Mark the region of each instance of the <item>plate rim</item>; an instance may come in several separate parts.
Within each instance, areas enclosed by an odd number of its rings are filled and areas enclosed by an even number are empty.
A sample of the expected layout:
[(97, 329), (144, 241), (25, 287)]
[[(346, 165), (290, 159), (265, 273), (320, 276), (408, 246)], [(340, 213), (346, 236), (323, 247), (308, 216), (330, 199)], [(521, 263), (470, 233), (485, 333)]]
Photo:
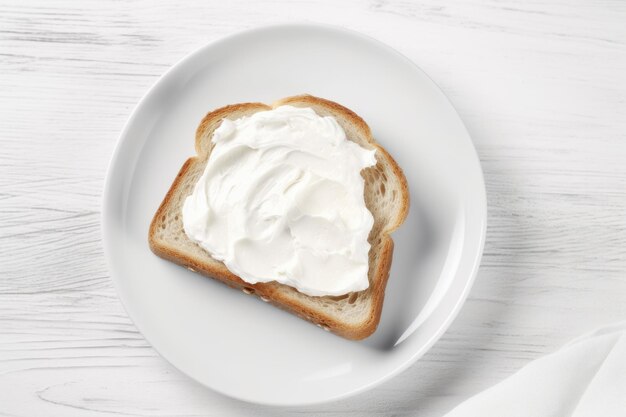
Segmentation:
[[(369, 390), (393, 378), (407, 369), (420, 359), (444, 334), (458, 315), (474, 284), (482, 259), (486, 238), (488, 215), (488, 205), (485, 180), (481, 162), (473, 140), (462, 118), (449, 98), (435, 81), (412, 60), (394, 48), (373, 37), (346, 27), (316, 22), (291, 22), (256, 26), (231, 33), (208, 42), (186, 54), (161, 74), (142, 96), (132, 110), (116, 140), (114, 148), (107, 165), (102, 195), (100, 220), (103, 251), (108, 271), (121, 304), (131, 322), (160, 357), (182, 374), (204, 387), (226, 397), (254, 404), (283, 407), (290, 406), (307, 406), (323, 404), (351, 397)], [(220, 44), (259, 32), (292, 29), (312, 29), (331, 32), (344, 36), (353, 37), (374, 45), (394, 55), (428, 80), (439, 92), (444, 100), (455, 113), (470, 143), (472, 153), (468, 157), (475, 159), (480, 187), (480, 195), (475, 195), (481, 206), (480, 231), (477, 248), (472, 260), (472, 265), (462, 290), (453, 307), (449, 311), (439, 327), (423, 345), (385, 375), (355, 388), (321, 399), (314, 399), (306, 401), (262, 401), (224, 391), (218, 387), (207, 384), (181, 369), (162, 353), (142, 330), (133, 316), (114, 273), (114, 263), (109, 246), (111, 242), (109, 219), (111, 215), (112, 173), (120, 158), (122, 144), (127, 140), (128, 133), (140, 110), (153, 95), (157, 87), (170, 75), (198, 55)]]

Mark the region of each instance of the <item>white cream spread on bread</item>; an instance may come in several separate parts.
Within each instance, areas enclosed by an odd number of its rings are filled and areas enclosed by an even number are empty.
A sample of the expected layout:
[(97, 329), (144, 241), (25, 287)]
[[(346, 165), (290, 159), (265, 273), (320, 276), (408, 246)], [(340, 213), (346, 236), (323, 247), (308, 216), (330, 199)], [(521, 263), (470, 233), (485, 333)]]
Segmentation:
[(275, 281), (291, 286), (310, 296), (341, 295), (368, 288), (368, 253), (371, 247), (367, 240), (374, 221), (364, 202), (364, 181), (360, 170), (376, 165), (375, 150), (368, 150), (347, 139), (344, 131), (334, 117), (321, 117), (311, 108), (281, 106), (271, 110), (263, 111), (235, 120), (224, 119), (212, 136), (213, 148), (204, 171), (182, 208), (184, 231), (190, 239), (198, 244), (214, 258), (223, 262), (229, 270), (250, 284)]

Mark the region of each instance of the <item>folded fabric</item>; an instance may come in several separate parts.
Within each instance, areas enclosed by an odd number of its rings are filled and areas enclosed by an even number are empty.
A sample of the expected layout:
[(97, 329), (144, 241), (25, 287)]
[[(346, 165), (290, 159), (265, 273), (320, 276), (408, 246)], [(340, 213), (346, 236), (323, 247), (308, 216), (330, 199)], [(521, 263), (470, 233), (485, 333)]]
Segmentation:
[(556, 352), (532, 362), (510, 377), (464, 402), (444, 417), (601, 417), (626, 416), (626, 322), (604, 327), (571, 342)]

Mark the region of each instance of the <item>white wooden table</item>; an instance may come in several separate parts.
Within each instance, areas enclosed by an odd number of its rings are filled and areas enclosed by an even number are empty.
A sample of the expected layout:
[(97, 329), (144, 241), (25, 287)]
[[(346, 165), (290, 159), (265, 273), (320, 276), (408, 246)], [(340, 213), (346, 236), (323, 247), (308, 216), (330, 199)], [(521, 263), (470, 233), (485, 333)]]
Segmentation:
[[(519, 367), (593, 327), (626, 318), (626, 3), (622, 1), (547, 0), (537, 1), (329, 1), (187, 1), (71, 2), (33, 0), (0, 2), (0, 416), (286, 416), (296, 413), (313, 416), (440, 416), (462, 400), (511, 374)], [(484, 168), (489, 204), (489, 225), (484, 257), (476, 284), (457, 321), (427, 355), (406, 372), (366, 394), (323, 406), (292, 409), (269, 409), (228, 399), (195, 384), (159, 357), (130, 322), (116, 296), (103, 258), (100, 225), (101, 192), (107, 164), (120, 131), (136, 102), (168, 67), (205, 42), (257, 25), (306, 20), (338, 24), (369, 34), (400, 50), (430, 74), (452, 100), (472, 134)]]

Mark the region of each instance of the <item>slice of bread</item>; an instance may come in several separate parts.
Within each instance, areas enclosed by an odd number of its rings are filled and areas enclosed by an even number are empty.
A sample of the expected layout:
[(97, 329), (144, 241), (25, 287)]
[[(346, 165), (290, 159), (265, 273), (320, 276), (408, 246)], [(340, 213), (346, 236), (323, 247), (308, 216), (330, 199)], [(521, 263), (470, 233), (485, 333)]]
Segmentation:
[[(248, 294), (255, 294), (262, 299), (312, 322), (320, 327), (350, 339), (362, 339), (372, 334), (379, 323), (386, 285), (392, 260), (393, 242), (389, 234), (401, 225), (408, 213), (409, 198), (406, 180), (399, 166), (385, 150), (375, 142), (367, 124), (352, 111), (334, 102), (308, 95), (283, 98), (271, 106), (260, 103), (247, 103), (231, 105), (214, 110), (205, 116), (197, 129), (195, 145), (197, 156), (192, 157), (185, 162), (152, 220), (149, 232), (149, 245), (156, 255), (223, 282)], [(362, 171), (365, 182), (364, 196), (366, 205), (374, 217), (374, 224), (368, 239), (371, 246), (369, 254), (369, 288), (363, 291), (333, 297), (329, 296), (319, 297), (305, 295), (289, 286), (275, 282), (252, 284), (247, 283), (228, 270), (223, 263), (214, 259), (194, 242), (190, 241), (183, 229), (181, 209), (186, 198), (192, 191), (197, 181), (202, 174), (213, 147), (211, 140), (214, 131), (225, 117), (232, 120), (261, 111), (272, 109), (281, 105), (312, 108), (319, 116), (333, 116), (345, 131), (348, 139), (367, 149), (376, 149), (377, 164)]]

